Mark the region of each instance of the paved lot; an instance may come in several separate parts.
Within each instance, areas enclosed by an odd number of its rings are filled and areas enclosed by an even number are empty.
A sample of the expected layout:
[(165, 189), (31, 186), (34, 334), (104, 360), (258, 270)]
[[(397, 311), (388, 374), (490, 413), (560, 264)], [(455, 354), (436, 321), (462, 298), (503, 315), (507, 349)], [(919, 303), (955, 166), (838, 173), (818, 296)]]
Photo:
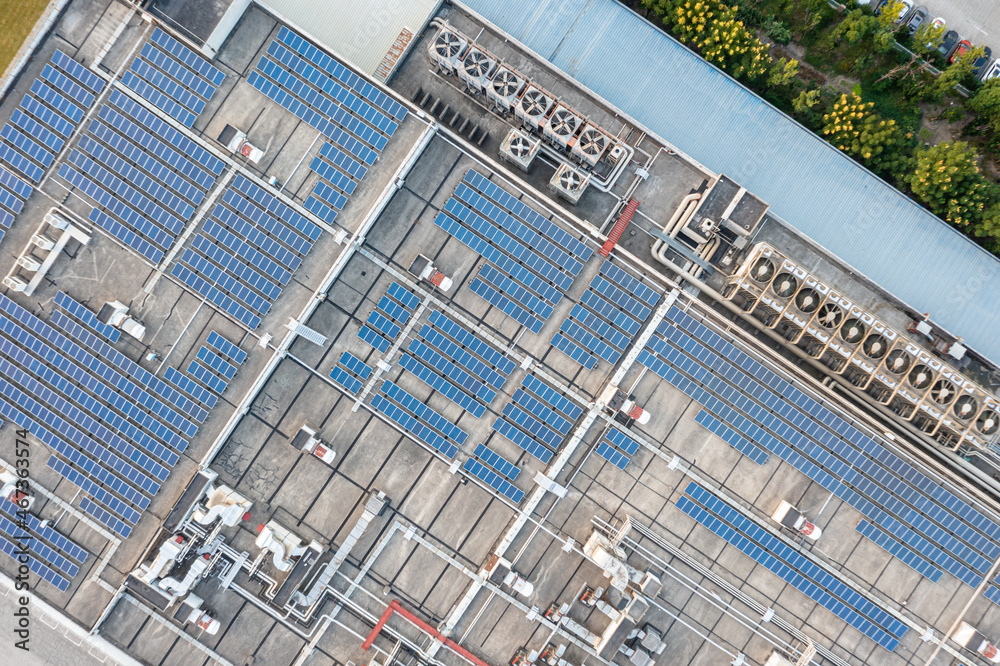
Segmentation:
[(917, 4), (927, 7), (931, 18), (940, 16), (946, 20), (949, 28), (957, 30), (961, 36), (977, 44), (983, 44), (991, 47), (995, 54), (1000, 53), (1000, 4), (994, 0), (962, 0), (957, 2), (949, 0), (925, 0)]

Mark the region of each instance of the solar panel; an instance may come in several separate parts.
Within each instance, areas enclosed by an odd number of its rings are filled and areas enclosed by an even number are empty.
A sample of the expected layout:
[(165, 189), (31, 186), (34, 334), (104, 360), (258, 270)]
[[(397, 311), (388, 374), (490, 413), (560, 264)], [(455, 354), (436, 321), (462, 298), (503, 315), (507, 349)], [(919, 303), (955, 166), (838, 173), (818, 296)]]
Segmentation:
[(596, 357), (574, 342), (560, 332), (555, 334), (550, 343), (554, 347), (565, 354), (573, 360), (588, 369), (592, 369), (596, 367), (597, 363)]
[[(69, 587), (69, 581), (61, 575), (55, 572), (50, 568), (38, 559), (29, 557), (27, 564), (30, 570), (41, 578), (61, 591), (66, 591)], [(0, 551), (9, 556), (16, 563), (20, 562), (20, 557), (21, 549), (5, 538), (0, 537)]]
[(453, 368), (448, 368), (449, 375), (457, 378), (466, 386), (477, 393), (485, 402), (490, 402), (495, 395), (495, 391), (486, 387), (488, 385), (498, 388), (502, 387), (505, 377), (488, 366), (476, 357), (450, 340), (435, 329), (425, 325), (420, 332), (421, 337), (429, 344), (441, 352), (470, 374), (479, 379), (481, 383), (473, 379), (463, 377), (463, 372), (459, 367)]
[(474, 398), (446, 379), (435, 373), (433, 369), (408, 354), (403, 354), (400, 359), (400, 366), (411, 373), (426, 384), (477, 418), (482, 417), (485, 411), (485, 405)]
[(996, 604), (1000, 605), (1000, 589), (994, 581), (986, 590), (984, 593), (984, 597)]
[(84, 498), (80, 504), (80, 509), (93, 517), (99, 522), (103, 524), (123, 538), (127, 538), (133, 530), (121, 520), (88, 498)]
[(207, 409), (212, 409), (217, 402), (218, 397), (195, 382), (179, 371), (172, 367), (168, 367), (165, 372), (165, 379), (173, 384), (186, 393), (194, 399), (206, 405)]
[(509, 499), (515, 504), (519, 504), (524, 496), (524, 492), (514, 486), (509, 482), (476, 460), (468, 458), (463, 466), (463, 468)]
[(41, 520), (36, 516), (21, 509), (9, 501), (0, 501), (0, 511), (16, 522), (22, 521), (26, 523), (27, 527), (35, 538), (43, 539), (71, 560), (79, 564), (83, 564), (89, 555), (86, 551), (68, 538), (64, 536), (48, 525), (43, 525)]
[(525, 326), (534, 333), (539, 333), (544, 323), (528, 311), (477, 278), (469, 284), (469, 290), (483, 298), (519, 323)]
[(467, 437), (466, 433), (389, 380), (382, 383), (381, 394), (372, 398), (372, 407), (381, 412), (416, 437), (449, 458), (453, 458)]
[(57, 49), (53, 55), (51, 62), (95, 93), (99, 93), (103, 90), (105, 83), (103, 79), (61, 51)]
[(562, 395), (542, 380), (531, 374), (526, 374), (522, 382), (522, 387), (536, 396), (572, 422), (576, 420), (583, 413), (583, 409)]
[(596, 448), (597, 453), (604, 458), (620, 469), (624, 470), (629, 460), (627, 456), (611, 447), (605, 442), (600, 442)]
[[(494, 378), (493, 385), (498, 389), (502, 387), (503, 380), (516, 368), (517, 364), (467, 329), (440, 312), (434, 310), (429, 317), (429, 323), (437, 328), (445, 334), (495, 368), (500, 378), (498, 384)], [(413, 298), (414, 302), (419, 303), (417, 299), (408, 292), (404, 292)], [(390, 288), (390, 295), (395, 295)]]
[(382, 353), (386, 352), (391, 346), (391, 342), (366, 325), (359, 330), (358, 337)]
[(358, 394), (363, 385), (358, 379), (352, 376), (339, 366), (335, 366), (332, 370), (330, 376), (333, 380), (345, 388), (350, 392), (354, 394)]
[(162, 92), (154, 85), (149, 83), (138, 76), (135, 72), (130, 70), (125, 72), (121, 79), (122, 84), (129, 88), (188, 128), (192, 127), (196, 118), (196, 114), (185, 108)]
[(492, 468), (497, 472), (511, 481), (515, 481), (521, 470), (515, 464), (510, 462), (481, 442), (476, 447), (474, 455), (484, 463)]
[(933, 582), (937, 582), (942, 575), (942, 571), (914, 552), (896, 540), (890, 535), (872, 524), (866, 520), (862, 520), (856, 527), (857, 531), (877, 545)]
[(368, 379), (372, 372), (372, 368), (366, 364), (349, 352), (344, 352), (340, 358), (339, 363), (363, 380)]
[(156, 28), (151, 36), (151, 40), (186, 66), (190, 68), (215, 86), (220, 85), (225, 77), (224, 73), (217, 68), (159, 28)]
[(225, 379), (230, 381), (236, 375), (236, 367), (226, 361), (206, 346), (202, 346), (197, 353), (197, 358), (205, 364), (211, 370)]
[(543, 464), (547, 464), (551, 459), (553, 452), (516, 427), (512, 422), (503, 417), (498, 417), (491, 428), (505, 437), (526, 451), (533, 456), (539, 459)]
[(196, 360), (193, 360), (188, 367), (187, 374), (199, 381), (217, 394), (221, 395), (225, 390), (227, 386), (227, 382), (220, 378), (204, 365)]
[(233, 343), (224, 338), (217, 332), (213, 330), (209, 334), (207, 340), (207, 344), (234, 361), (238, 364), (242, 364), (246, 359), (248, 354)]
[(705, 410), (701, 410), (695, 417), (695, 421), (724, 440), (728, 444), (745, 455), (751, 460), (760, 465), (764, 464), (768, 457), (767, 453), (735, 431), (729, 428), (724, 424)]

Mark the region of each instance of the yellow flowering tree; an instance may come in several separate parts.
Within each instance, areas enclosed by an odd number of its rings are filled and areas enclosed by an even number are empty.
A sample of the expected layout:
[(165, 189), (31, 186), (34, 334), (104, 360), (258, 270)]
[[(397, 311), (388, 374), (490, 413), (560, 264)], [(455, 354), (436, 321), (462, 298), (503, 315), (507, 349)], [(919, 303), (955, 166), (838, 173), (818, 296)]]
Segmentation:
[(906, 179), (914, 194), (931, 211), (957, 226), (979, 225), (987, 208), (994, 198), (994, 191), (980, 172), (975, 151), (966, 142), (944, 142), (935, 146), (917, 150), (916, 155), (916, 168)]
[(876, 171), (895, 174), (901, 171), (904, 164), (902, 160), (906, 152), (903, 147), (908, 139), (893, 120), (884, 119), (873, 111), (874, 104), (865, 101), (856, 93), (842, 95), (823, 118), (824, 123), (821, 131), (828, 141), (839, 149), (851, 155), (863, 164)]

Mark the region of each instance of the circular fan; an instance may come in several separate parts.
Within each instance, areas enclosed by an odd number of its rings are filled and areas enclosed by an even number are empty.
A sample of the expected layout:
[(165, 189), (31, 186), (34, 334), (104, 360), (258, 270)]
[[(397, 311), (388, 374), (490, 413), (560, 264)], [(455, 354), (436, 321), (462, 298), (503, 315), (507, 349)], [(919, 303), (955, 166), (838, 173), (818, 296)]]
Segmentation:
[(493, 66), (493, 62), (491, 58), (481, 51), (472, 50), (466, 57), (463, 63), (463, 68), (468, 75), (475, 78), (479, 78), (485, 76)]
[(964, 420), (967, 420), (973, 417), (976, 413), (978, 409), (978, 402), (971, 395), (963, 395), (958, 398), (953, 408), (953, 411), (956, 416)]
[(863, 350), (868, 357), (874, 359), (881, 359), (888, 351), (888, 343), (885, 337), (880, 334), (871, 334), (865, 341), (863, 345)]
[(492, 84), (493, 89), (500, 97), (508, 97), (513, 96), (517, 92), (521, 85), (521, 79), (509, 70), (501, 70), (499, 74), (493, 79)]
[(893, 374), (902, 374), (908, 369), (913, 359), (903, 350), (898, 349), (893, 351), (889, 354), (885, 364), (886, 369)]
[(578, 118), (573, 113), (566, 109), (558, 109), (552, 116), (549, 121), (549, 127), (556, 135), (564, 137), (570, 136), (575, 132), (578, 122)]
[(985, 410), (978, 418), (976, 424), (978, 430), (985, 435), (993, 435), (1000, 427), (1000, 414), (993, 410)]
[(588, 129), (581, 134), (578, 144), (581, 150), (585, 153), (592, 156), (600, 154), (606, 148), (607, 139), (605, 135), (598, 130)]
[(936, 402), (942, 405), (950, 404), (955, 398), (957, 394), (957, 390), (954, 384), (949, 380), (942, 378), (935, 383), (931, 390), (931, 396)]
[(866, 327), (858, 318), (851, 318), (846, 321), (840, 331), (841, 338), (850, 343), (856, 343), (862, 339), (866, 332)]
[(795, 292), (798, 287), (798, 282), (795, 277), (788, 273), (782, 273), (777, 276), (772, 284), (772, 288), (778, 296), (786, 297), (790, 296)]
[(561, 186), (568, 191), (577, 190), (582, 183), (582, 176), (577, 172), (573, 170), (565, 170), (561, 175), (559, 181)]
[(514, 137), (511, 141), (509, 149), (511, 154), (518, 157), (522, 157), (528, 154), (532, 147), (531, 143), (524, 137), (519, 135)]
[(820, 295), (813, 288), (805, 288), (796, 295), (795, 302), (796, 306), (801, 312), (808, 313), (813, 313), (819, 306), (820, 300)]
[(451, 32), (442, 32), (436, 39), (434, 45), (435, 52), (443, 58), (454, 58), (459, 54), (463, 46), (463, 40), (457, 35)]
[(775, 267), (772, 261), (764, 257), (760, 257), (755, 263), (750, 273), (751, 278), (760, 283), (769, 283), (775, 272)]
[(833, 329), (837, 327), (843, 319), (844, 315), (842, 308), (838, 305), (834, 303), (825, 303), (819, 310), (817, 316), (817, 322), (826, 329)]
[(908, 377), (910, 384), (919, 389), (927, 388), (933, 380), (934, 376), (932, 371), (927, 365), (921, 364), (914, 367)]
[(538, 90), (534, 89), (526, 92), (521, 100), (521, 108), (528, 116), (539, 116), (545, 113), (548, 106), (548, 99), (545, 94)]

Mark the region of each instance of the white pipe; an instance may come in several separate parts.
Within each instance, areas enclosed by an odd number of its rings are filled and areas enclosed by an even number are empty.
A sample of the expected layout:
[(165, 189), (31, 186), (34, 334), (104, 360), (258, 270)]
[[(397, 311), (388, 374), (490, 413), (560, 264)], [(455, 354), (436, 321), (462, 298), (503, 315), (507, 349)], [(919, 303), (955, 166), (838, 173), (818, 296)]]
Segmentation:
[[(689, 220), (702, 196), (702, 193), (692, 193), (684, 197), (679, 205), (667, 222), (663, 226), (663, 232), (674, 238)], [(652, 255), (663, 265), (674, 266), (665, 256), (665, 252), (668, 246), (662, 239), (657, 238), (654, 242), (652, 248)]]
[[(708, 262), (710, 257), (715, 253), (721, 243), (721, 239), (717, 234), (699, 251), (698, 256), (705, 261)], [(705, 269), (701, 266), (693, 267), (694, 274), (700, 278), (704, 273)]]

